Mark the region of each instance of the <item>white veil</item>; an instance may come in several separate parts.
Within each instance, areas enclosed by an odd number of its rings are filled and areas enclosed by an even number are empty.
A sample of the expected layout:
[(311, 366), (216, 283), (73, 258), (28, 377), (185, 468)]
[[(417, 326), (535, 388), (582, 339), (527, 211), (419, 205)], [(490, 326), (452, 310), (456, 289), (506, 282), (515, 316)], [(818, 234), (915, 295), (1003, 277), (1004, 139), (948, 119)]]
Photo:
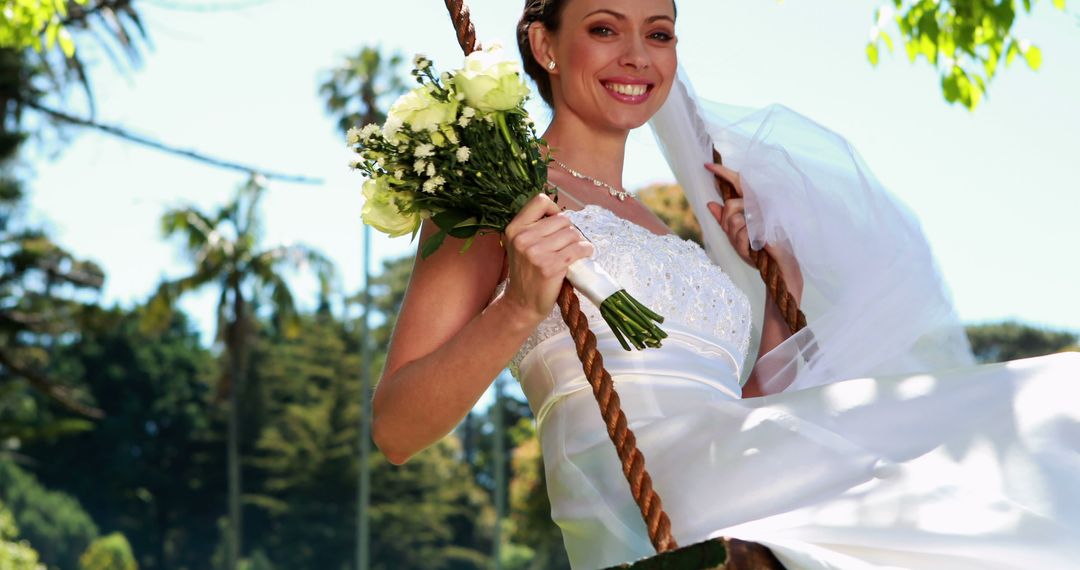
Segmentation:
[(916, 217), (877, 181), (848, 140), (781, 105), (752, 109), (701, 101), (696, 96), (683, 69), (666, 102), (650, 123), (668, 162), (701, 224), (707, 253), (751, 299), (754, 327), (741, 381), (745, 381), (757, 357), (766, 292), (758, 271), (741, 260), (705, 205), (710, 201), (722, 202), (711, 173), (704, 169), (716, 145), (726, 166), (739, 172), (749, 220), (748, 233), (755, 250), (769, 242), (794, 253), (805, 279), (801, 304), (809, 326), (762, 357), (757, 369), (766, 392), (800, 389), (851, 378), (921, 371), (973, 364), (970, 348), (946, 287)]

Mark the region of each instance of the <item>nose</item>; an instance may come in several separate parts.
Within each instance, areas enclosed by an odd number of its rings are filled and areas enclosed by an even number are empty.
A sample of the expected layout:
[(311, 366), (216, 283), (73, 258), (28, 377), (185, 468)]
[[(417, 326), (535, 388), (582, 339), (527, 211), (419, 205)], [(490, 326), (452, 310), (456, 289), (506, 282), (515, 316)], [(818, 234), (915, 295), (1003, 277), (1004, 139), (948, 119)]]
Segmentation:
[(650, 59), (643, 41), (639, 38), (632, 38), (628, 40), (620, 60), (620, 65), (638, 70), (644, 69), (648, 67)]

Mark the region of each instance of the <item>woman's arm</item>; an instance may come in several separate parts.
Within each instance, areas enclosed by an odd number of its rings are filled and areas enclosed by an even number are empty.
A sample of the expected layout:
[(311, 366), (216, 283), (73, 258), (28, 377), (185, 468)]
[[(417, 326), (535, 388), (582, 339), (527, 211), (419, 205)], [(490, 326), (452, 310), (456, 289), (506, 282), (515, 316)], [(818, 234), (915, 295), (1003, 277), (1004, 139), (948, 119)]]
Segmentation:
[[(478, 236), (465, 254), (458, 253), (463, 241), (447, 238), (446, 243), (425, 260), (418, 255), (388, 350), (387, 361), (373, 398), (373, 439), (391, 463), (400, 464), (448, 434), (464, 417), (542, 319), (550, 313), (569, 264), (592, 253), (592, 249), (547, 196), (542, 194), (525, 206), (506, 230), (510, 280), (506, 292), (487, 305), (500, 276), (505, 251), (497, 234)], [(421, 242), (437, 231), (429, 221), (421, 229)]]
[[(749, 257), (750, 247), (740, 183), (738, 173), (721, 165), (707, 164), (706, 167), (718, 177), (731, 183), (739, 197), (728, 200), (722, 205), (716, 202), (709, 202), (708, 207), (740, 256), (747, 264), (754, 265)], [(790, 328), (775, 303), (767, 299), (765, 305), (765, 312), (757, 361), (743, 388), (743, 397), (753, 397), (765, 395), (757, 365), (761, 357), (792, 336)], [(767, 245), (764, 250), (770, 254), (777, 263), (789, 291), (798, 302), (802, 299), (803, 279), (797, 261), (784, 250)]]

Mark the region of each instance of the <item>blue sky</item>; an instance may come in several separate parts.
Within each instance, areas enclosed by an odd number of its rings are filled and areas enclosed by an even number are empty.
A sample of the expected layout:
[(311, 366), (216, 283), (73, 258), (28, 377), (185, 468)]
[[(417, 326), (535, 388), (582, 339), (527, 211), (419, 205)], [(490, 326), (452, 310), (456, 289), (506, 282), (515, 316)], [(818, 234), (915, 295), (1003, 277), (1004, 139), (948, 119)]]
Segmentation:
[[(1034, 17), (1021, 16), (1017, 29), (1043, 49), (1043, 69), (1033, 73), (1018, 61), (992, 81), (989, 97), (975, 113), (944, 103), (935, 71), (925, 64), (911, 65), (901, 51), (883, 57), (879, 68), (871, 68), (864, 51), (875, 3), (843, 0), (683, 2), (679, 5), (680, 57), (703, 97), (743, 105), (784, 104), (849, 137), (881, 180), (914, 209), (922, 221), (965, 320), (975, 322), (1013, 318), (1044, 325), (1080, 329), (1079, 265), (1075, 261), (1080, 238), (1080, 111), (1080, 20), (1039, 1)], [(155, 46), (142, 70), (119, 74), (102, 54), (88, 49), (100, 119), (182, 147), (274, 170), (323, 178), (322, 186), (272, 182), (264, 204), (266, 244), (303, 242), (325, 251), (338, 264), (342, 289), (354, 293), (361, 284), (360, 176), (346, 167), (348, 153), (315, 88), (322, 73), (347, 55), (368, 44), (431, 56), (442, 69), (458, 65), (461, 56), (441, 2), (430, 0), (301, 2), (280, 0), (233, 11), (178, 10), (147, 2), (140, 7)], [(108, 275), (103, 300), (128, 305), (146, 298), (161, 278), (181, 275), (186, 266), (175, 245), (161, 240), (157, 220), (166, 207), (188, 202), (208, 209), (226, 200), (244, 176), (122, 142), (104, 134), (84, 130), (55, 158), (31, 148), (25, 156), (34, 173), (28, 186), (33, 214), (68, 248), (103, 265)], [(632, 134), (624, 183), (629, 188), (672, 179), (646, 128)], [(513, 47), (513, 29), (521, 1), (472, 0), (479, 38)], [(382, 258), (409, 254), (415, 246), (405, 238), (391, 239), (375, 238), (372, 249)], [(212, 326), (212, 293), (183, 302), (206, 331)], [(302, 304), (313, 306), (313, 282), (296, 278)], [(542, 108), (534, 109), (539, 123), (547, 122)], [(77, 92), (70, 105), (80, 108)]]

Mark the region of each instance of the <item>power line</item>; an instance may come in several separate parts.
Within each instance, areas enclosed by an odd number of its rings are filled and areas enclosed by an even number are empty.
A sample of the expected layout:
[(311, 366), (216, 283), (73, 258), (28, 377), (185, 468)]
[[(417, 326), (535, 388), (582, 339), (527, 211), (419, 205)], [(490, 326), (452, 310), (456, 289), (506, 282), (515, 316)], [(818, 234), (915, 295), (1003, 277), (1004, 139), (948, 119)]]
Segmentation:
[(98, 130), (131, 142), (221, 168), (241, 171), (245, 173), (257, 172), (266, 178), (295, 183), (314, 185), (323, 185), (323, 179), (305, 176), (271, 172), (259, 167), (251, 166), (209, 156), (193, 150), (177, 148), (172, 146), (129, 131), (121, 127), (99, 123), (93, 120), (74, 116), (48, 107), (36, 102), (20, 99), (22, 103), (43, 113), (55, 119), (71, 124)]

